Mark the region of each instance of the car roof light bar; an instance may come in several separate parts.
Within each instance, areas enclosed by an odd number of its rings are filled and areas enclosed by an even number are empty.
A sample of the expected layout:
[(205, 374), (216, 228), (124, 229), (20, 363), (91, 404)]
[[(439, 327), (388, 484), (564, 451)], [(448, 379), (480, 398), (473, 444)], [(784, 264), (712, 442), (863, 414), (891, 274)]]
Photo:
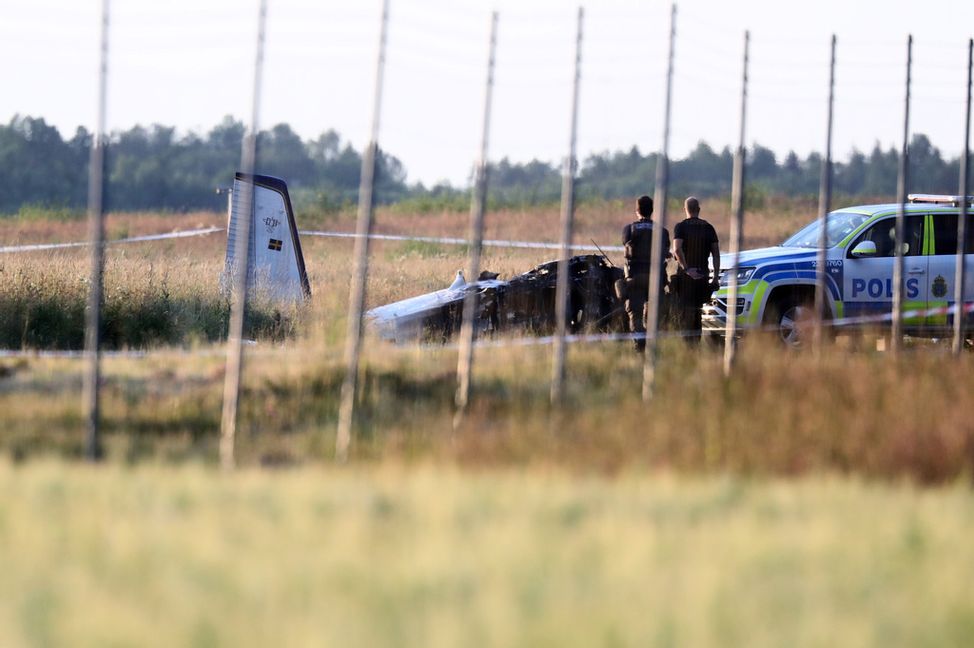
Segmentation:
[[(947, 204), (955, 206), (959, 206), (964, 197), (958, 196), (930, 194), (908, 194), (908, 201), (911, 203), (920, 203)], [(974, 196), (967, 196), (967, 203), (970, 204), (974, 203)]]

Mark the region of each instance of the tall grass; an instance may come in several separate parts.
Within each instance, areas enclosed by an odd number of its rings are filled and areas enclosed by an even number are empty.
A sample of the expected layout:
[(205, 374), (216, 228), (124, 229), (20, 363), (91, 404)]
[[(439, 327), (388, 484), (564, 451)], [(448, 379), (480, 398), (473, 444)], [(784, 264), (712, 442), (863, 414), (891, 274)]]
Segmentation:
[[(455, 350), (395, 346), (367, 337), (353, 452), (355, 461), (430, 460), (476, 466), (554, 464), (585, 473), (670, 468), (688, 472), (793, 475), (825, 471), (936, 483), (974, 474), (974, 418), (966, 397), (974, 387), (970, 357), (948, 362), (943, 347), (915, 348), (899, 359), (836, 347), (820, 361), (747, 338), (734, 378), (721, 377), (719, 355), (705, 349), (685, 349), (679, 341), (664, 345), (657, 398), (648, 405), (640, 401), (641, 361), (624, 343), (574, 347), (569, 359), (569, 398), (562, 408), (548, 405), (550, 351), (546, 346), (484, 349), (477, 352), (474, 396), (466, 423), (456, 432), (452, 428)], [(111, 347), (203, 346), (199, 358), (165, 352), (142, 360), (113, 359), (107, 363), (104, 414), (112, 456), (120, 460), (214, 458), (223, 364), (219, 349), (204, 348), (225, 335), (226, 305), (217, 288), (224, 240), (215, 238), (111, 248), (106, 277), (106, 341)], [(304, 246), (313, 295), (310, 305), (291, 313), (257, 309), (251, 319), (262, 344), (248, 353), (240, 454), (242, 464), (314, 463), (331, 461), (350, 269), (350, 245), (344, 240), (307, 239)], [(84, 293), (85, 255), (75, 252), (53, 255), (19, 255), (0, 258), (0, 341), (12, 348), (80, 348)], [(80, 367), (68, 360), (33, 360), (0, 372), (0, 405), (7, 434), (0, 436), (0, 448), (16, 457), (78, 454), (82, 435), (77, 410)], [(371, 306), (445, 287), (465, 264), (464, 249), (448, 246), (383, 242), (374, 245), (367, 300)], [(483, 266), (509, 277), (547, 258), (533, 250), (486, 250)], [(498, 214), (493, 226), (510, 235), (529, 234), (556, 213)], [(580, 223), (594, 232), (617, 228), (603, 213), (581, 210)], [(421, 221), (442, 232), (450, 218), (431, 215), (397, 225), (406, 231)], [(782, 205), (783, 219), (798, 219), (805, 206)]]
[[(84, 213), (68, 211), (25, 208), (25, 212), (13, 217), (0, 217), (0, 244), (5, 245), (57, 242), (82, 241), (87, 238), (87, 220)], [(125, 233), (134, 236), (205, 227), (226, 226), (226, 213), (200, 212), (178, 213), (147, 213), (135, 212), (131, 213), (111, 213), (106, 215), (105, 224), (106, 236), (108, 240), (123, 238), (120, 234)]]
[[(168, 265), (162, 257), (148, 262), (143, 257), (125, 257), (124, 253), (110, 257), (106, 265), (102, 333), (103, 345), (109, 349), (194, 344), (218, 341), (225, 338), (229, 313), (229, 300), (218, 290), (219, 267), (208, 259), (202, 261), (182, 253)], [(4, 282), (0, 294), (0, 347), (30, 349), (78, 349), (83, 346), (85, 308), (88, 292), (88, 268), (86, 256), (77, 252), (64, 254), (32, 254), (0, 259), (0, 276)], [(249, 309), (248, 334), (261, 339), (280, 340), (292, 333), (298, 314), (294, 309), (257, 301)]]
[[(222, 265), (224, 237), (216, 235), (204, 239), (163, 242), (109, 249), (106, 277), (105, 340), (108, 348), (178, 345), (218, 341), (226, 334), (227, 304), (215, 288)], [(0, 261), (0, 347), (52, 349), (81, 348), (87, 269), (83, 252), (74, 252), (5, 255)], [(337, 329), (334, 313), (343, 312), (351, 259), (347, 242), (329, 246), (317, 241), (305, 240), (306, 260), (311, 275), (316, 317), (309, 319), (263, 304), (255, 305), (250, 319), (252, 336), (275, 340)], [(375, 246), (370, 287), (372, 305), (444, 287), (465, 264), (465, 247), (407, 243)], [(85, 221), (48, 210), (34, 210), (20, 218), (0, 221), (0, 240), (7, 244), (84, 240)], [(558, 225), (558, 207), (553, 206), (522, 210), (506, 209), (491, 213), (486, 231), (487, 237), (554, 241)], [(447, 210), (436, 213), (404, 213), (402, 207), (380, 209), (376, 229), (387, 233), (466, 236), (467, 213)], [(223, 224), (224, 214), (111, 214), (105, 227), (110, 239)], [(622, 201), (591, 200), (579, 206), (576, 241), (617, 244), (621, 226), (632, 219), (631, 206)], [(777, 241), (808, 217), (804, 203), (780, 201), (753, 215), (750, 240), (755, 245)], [(485, 267), (509, 277), (554, 257), (556, 253), (492, 250), (484, 258)], [(705, 215), (712, 217), (719, 231), (725, 230), (729, 211), (722, 201), (704, 201)], [(329, 215), (328, 228), (352, 229), (352, 214)], [(319, 222), (302, 222), (300, 227), (317, 227)], [(609, 254), (620, 264), (620, 254)]]
[(52, 462), (17, 468), (0, 462), (0, 645), (264, 646), (269, 645), (440, 646), (796, 646), (963, 646), (974, 632), (974, 598), (969, 576), (974, 568), (974, 500), (966, 487), (918, 491), (903, 486), (879, 487), (846, 480), (822, 479), (783, 483), (676, 479), (671, 476), (578, 479), (556, 472), (409, 470), (243, 472), (230, 476), (194, 468), (91, 469)]
[[(883, 479), (907, 478), (920, 483), (942, 483), (974, 475), (974, 423), (967, 395), (974, 387), (971, 357), (945, 363), (945, 350), (913, 350), (897, 361), (879, 354), (829, 354), (821, 360), (751, 344), (743, 349), (735, 377), (723, 379), (718, 352), (681, 349), (681, 343), (665, 345), (656, 397), (647, 405), (640, 398), (642, 360), (623, 345), (573, 349), (569, 359), (569, 398), (556, 409), (547, 402), (551, 352), (547, 347), (478, 350), (474, 394), (468, 417), (456, 432), (452, 425), (456, 356), (452, 350), (395, 349), (369, 341), (360, 386), (352, 460), (365, 463), (429, 461), (468, 466), (557, 466), (584, 474), (668, 469), (685, 473), (794, 476), (824, 473), (851, 474)], [(104, 413), (110, 457), (120, 461), (197, 459), (215, 463), (222, 382), (222, 357), (162, 353), (145, 360), (108, 359), (105, 366)], [(308, 342), (281, 349), (257, 348), (248, 354), (238, 450), (242, 465), (331, 463), (342, 365), (338, 349)], [(7, 431), (0, 439), (0, 450), (19, 459), (42, 455), (77, 456), (84, 434), (78, 412), (80, 366), (67, 360), (39, 359), (9, 366), (0, 382), (0, 401)]]
[(53, 221), (60, 222), (82, 220), (86, 214), (84, 210), (74, 209), (63, 207), (53, 207), (38, 205), (22, 205), (16, 214), (9, 217), (13, 220), (26, 221)]

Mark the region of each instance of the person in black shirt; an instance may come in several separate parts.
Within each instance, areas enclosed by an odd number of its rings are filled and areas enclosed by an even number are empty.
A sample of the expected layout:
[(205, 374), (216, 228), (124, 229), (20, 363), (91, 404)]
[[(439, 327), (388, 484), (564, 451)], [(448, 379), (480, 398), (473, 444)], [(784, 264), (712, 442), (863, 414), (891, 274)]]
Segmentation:
[[(645, 194), (638, 199), (636, 212), (638, 219), (624, 227), (622, 234), (625, 256), (626, 310), (629, 320), (631, 332), (645, 333), (645, 311), (648, 294), (653, 230), (654, 224), (651, 219), (653, 211), (653, 199)], [(663, 228), (663, 246), (664, 254), (660, 276), (660, 296), (662, 301), (663, 293), (663, 286), (666, 282), (665, 261), (669, 254), (670, 241), (668, 231)], [(642, 351), (645, 347), (645, 338), (635, 342), (636, 349)]]
[[(674, 254), (678, 263), (677, 273), (671, 282), (671, 291), (674, 295), (677, 303), (677, 310), (682, 328), (693, 332), (689, 338), (692, 342), (698, 340), (701, 332), (701, 306), (710, 299), (713, 292), (717, 287), (720, 270), (720, 254), (718, 237), (712, 225), (699, 217), (700, 209), (699, 201), (694, 197), (688, 197), (685, 202), (686, 219), (677, 224), (674, 229)], [(711, 281), (708, 265), (708, 256), (713, 258), (714, 277)]]

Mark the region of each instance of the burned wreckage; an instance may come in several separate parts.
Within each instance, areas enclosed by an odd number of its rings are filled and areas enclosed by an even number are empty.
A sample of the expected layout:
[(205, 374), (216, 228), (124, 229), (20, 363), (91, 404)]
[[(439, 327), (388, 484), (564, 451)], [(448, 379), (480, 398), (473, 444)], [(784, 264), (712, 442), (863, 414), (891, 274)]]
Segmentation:
[[(545, 334), (554, 331), (556, 319), (555, 299), (559, 261), (550, 261), (508, 280), (499, 280), (497, 274), (484, 271), (476, 282), (466, 283), (461, 271), (448, 288), (374, 308), (367, 313), (369, 323), (383, 339), (398, 342), (417, 341), (447, 341), (461, 329), (464, 298), (473, 290), (477, 297), (476, 331), (478, 335), (513, 333)], [(616, 294), (615, 283), (623, 277), (622, 270), (610, 264), (604, 256), (592, 254), (571, 257), (568, 262), (569, 282), (569, 330), (573, 332), (590, 331), (626, 331), (624, 303)]]
[[(366, 321), (381, 338), (400, 343), (412, 341), (445, 342), (460, 331), (464, 298), (472, 291), (477, 295), (476, 332), (479, 336), (516, 333), (543, 335), (555, 330), (555, 298), (559, 264), (557, 260), (544, 263), (522, 274), (503, 281), (495, 273), (483, 272), (477, 281), (467, 283), (460, 271), (452, 284), (445, 289), (391, 303), (368, 311)], [(236, 173), (228, 213), (228, 237), (223, 286), (236, 263), (237, 238), (247, 236), (248, 294), (281, 302), (295, 302), (310, 298), (310, 288), (294, 214), (286, 183), (275, 177)], [(569, 283), (569, 331), (621, 332), (628, 330), (624, 302), (617, 294), (616, 285), (624, 274), (603, 255), (590, 254), (571, 257), (568, 261)], [(235, 197), (244, 195), (245, 191), (253, 191), (253, 207), (249, 213)]]

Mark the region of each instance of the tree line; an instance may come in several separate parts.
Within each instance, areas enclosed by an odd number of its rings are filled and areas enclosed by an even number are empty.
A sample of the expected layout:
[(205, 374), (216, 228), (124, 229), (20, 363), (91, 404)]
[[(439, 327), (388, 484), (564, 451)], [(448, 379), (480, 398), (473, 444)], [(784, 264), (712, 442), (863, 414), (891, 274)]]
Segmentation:
[[(243, 123), (228, 116), (206, 133), (179, 134), (175, 128), (161, 125), (137, 126), (110, 134), (107, 152), (107, 206), (113, 210), (169, 210), (220, 209), (226, 204), (214, 189), (229, 184), (239, 164), (241, 145), (246, 130)], [(80, 126), (69, 139), (42, 118), (16, 116), (0, 128), (0, 213), (14, 214), (26, 207), (81, 209), (86, 205), (91, 134)], [(304, 140), (283, 122), (259, 134), (257, 171), (286, 179), (298, 206), (332, 212), (356, 203), (362, 154), (332, 129), (311, 140)], [(593, 153), (579, 163), (577, 198), (628, 198), (652, 191), (658, 155), (633, 147), (627, 151)], [(557, 202), (561, 189), (561, 165), (545, 161), (513, 162), (505, 158), (489, 166), (489, 201), (495, 206), (524, 206)], [(818, 193), (822, 158), (814, 152), (803, 158), (791, 151), (780, 161), (772, 150), (755, 143), (747, 152), (748, 191), (812, 196)], [(441, 183), (428, 187), (421, 183), (409, 183), (404, 165), (395, 156), (380, 150), (377, 160), (376, 197), (381, 204), (399, 203), (410, 209), (466, 208), (470, 188)], [(900, 152), (894, 148), (883, 149), (878, 142), (869, 154), (854, 149), (846, 160), (834, 163), (834, 192), (850, 197), (891, 198), (895, 195)], [(718, 151), (702, 141), (685, 158), (670, 161), (670, 191), (675, 195), (694, 194), (702, 197), (724, 195), (730, 192), (733, 156), (728, 146)], [(913, 135), (909, 153), (911, 189), (923, 193), (957, 193), (960, 159), (946, 159), (924, 134)]]

